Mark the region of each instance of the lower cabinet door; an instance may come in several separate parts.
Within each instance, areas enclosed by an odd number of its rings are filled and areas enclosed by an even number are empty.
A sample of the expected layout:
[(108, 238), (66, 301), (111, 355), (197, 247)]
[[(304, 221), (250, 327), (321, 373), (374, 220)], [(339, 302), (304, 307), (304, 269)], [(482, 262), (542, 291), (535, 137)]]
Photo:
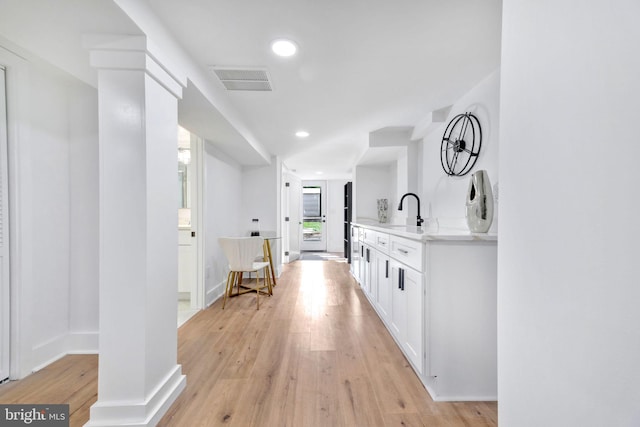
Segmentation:
[(423, 301), (423, 275), (408, 267), (404, 273), (404, 290), (406, 301), (406, 307), (407, 319), (404, 346), (406, 356), (411, 360), (421, 375), (423, 371), (424, 334)]
[(404, 342), (404, 336), (407, 322), (406, 301), (406, 294), (401, 290), (403, 265), (394, 260), (390, 260), (391, 290), (391, 317), (390, 326), (393, 334), (399, 342)]
[(366, 274), (367, 270), (367, 259), (366, 255), (367, 247), (362, 241), (360, 244), (360, 264), (359, 279), (361, 287), (366, 291), (367, 284), (368, 282), (368, 278)]
[(392, 333), (400, 344), (405, 355), (412, 363), (418, 372), (422, 374), (424, 367), (423, 357), (424, 347), (423, 289), (423, 275), (401, 263), (391, 259), (390, 263), (391, 287), (391, 310), (390, 325)]
[(392, 303), (391, 266), (389, 257), (377, 252), (375, 262), (375, 267), (377, 275), (377, 292), (375, 300), (379, 312), (384, 321), (388, 324), (390, 320)]

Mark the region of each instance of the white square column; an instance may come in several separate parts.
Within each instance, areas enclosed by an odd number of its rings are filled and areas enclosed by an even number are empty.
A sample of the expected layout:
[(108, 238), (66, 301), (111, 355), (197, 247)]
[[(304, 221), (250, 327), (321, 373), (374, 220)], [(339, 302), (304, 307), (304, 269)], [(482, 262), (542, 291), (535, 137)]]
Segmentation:
[(99, 116), (99, 160), (100, 270), (99, 315), (100, 323), (98, 400), (91, 408), (89, 426), (154, 426), (187, 384), (177, 362), (177, 262), (178, 258), (177, 207), (177, 101), (183, 87), (147, 50), (145, 37), (129, 37), (95, 47), (91, 51), (91, 65), (98, 68)]

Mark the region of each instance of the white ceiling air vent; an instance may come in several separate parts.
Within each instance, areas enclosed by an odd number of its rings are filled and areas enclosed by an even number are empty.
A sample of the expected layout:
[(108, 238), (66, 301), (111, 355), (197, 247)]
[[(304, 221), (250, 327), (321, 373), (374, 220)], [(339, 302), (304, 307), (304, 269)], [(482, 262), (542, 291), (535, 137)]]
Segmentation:
[(271, 85), (267, 71), (263, 69), (244, 69), (239, 67), (235, 68), (225, 67), (211, 67), (215, 74), (220, 80), (227, 90), (234, 91), (272, 91)]

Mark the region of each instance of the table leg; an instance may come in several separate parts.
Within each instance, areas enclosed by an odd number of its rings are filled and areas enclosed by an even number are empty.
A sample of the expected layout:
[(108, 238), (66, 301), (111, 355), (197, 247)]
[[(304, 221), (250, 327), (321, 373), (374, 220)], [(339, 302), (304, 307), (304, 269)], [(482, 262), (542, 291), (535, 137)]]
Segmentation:
[(264, 243), (269, 263), (269, 271), (271, 275), (272, 281), (272, 285), (275, 286), (277, 285), (275, 274), (272, 257), (271, 249), (269, 240), (265, 239)]

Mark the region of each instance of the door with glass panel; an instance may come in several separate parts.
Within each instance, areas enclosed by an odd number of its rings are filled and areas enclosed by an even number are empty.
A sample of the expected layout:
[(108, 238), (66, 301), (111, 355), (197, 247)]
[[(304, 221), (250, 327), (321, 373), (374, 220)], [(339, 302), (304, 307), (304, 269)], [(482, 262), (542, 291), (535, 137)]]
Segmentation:
[(303, 218), (302, 230), (303, 236), (301, 249), (304, 251), (326, 251), (327, 247), (326, 230), (326, 183), (323, 181), (303, 181), (302, 196)]

